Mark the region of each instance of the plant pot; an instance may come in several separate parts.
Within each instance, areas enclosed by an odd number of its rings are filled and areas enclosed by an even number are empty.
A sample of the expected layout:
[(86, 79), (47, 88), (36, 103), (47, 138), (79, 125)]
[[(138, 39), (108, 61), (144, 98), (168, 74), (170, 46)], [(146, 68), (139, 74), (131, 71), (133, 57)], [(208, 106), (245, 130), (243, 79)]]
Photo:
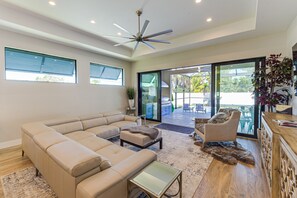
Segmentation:
[(128, 100), (130, 109), (134, 108), (135, 107), (134, 100), (135, 99), (130, 99)]

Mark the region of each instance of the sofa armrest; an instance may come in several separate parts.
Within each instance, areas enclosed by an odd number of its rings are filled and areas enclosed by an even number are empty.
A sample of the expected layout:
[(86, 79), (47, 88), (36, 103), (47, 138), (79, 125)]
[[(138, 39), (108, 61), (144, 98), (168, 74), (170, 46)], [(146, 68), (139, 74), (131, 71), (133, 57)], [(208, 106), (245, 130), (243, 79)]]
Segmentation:
[(126, 115), (124, 117), (125, 122), (126, 121), (130, 121), (138, 123), (137, 124), (137, 125), (141, 125), (141, 118), (139, 117)]
[(98, 197), (106, 191), (110, 189), (115, 186), (122, 181), (122, 177), (119, 173), (114, 170), (110, 168), (107, 169), (96, 174), (90, 177), (89, 177), (78, 184), (76, 190), (76, 198), (91, 198)]
[(129, 178), (131, 177), (149, 164), (157, 159), (157, 157), (156, 153), (152, 151), (147, 149), (144, 149), (138, 152), (112, 167), (111, 168), (116, 171), (120, 174), (125, 178)]
[(156, 160), (156, 154), (152, 151), (145, 149), (136, 153), (124, 160), (118, 164), (96, 174), (84, 180), (78, 184), (76, 191), (76, 198), (80, 198), (109, 197), (127, 197), (127, 180), (132, 176), (137, 173), (153, 161)]

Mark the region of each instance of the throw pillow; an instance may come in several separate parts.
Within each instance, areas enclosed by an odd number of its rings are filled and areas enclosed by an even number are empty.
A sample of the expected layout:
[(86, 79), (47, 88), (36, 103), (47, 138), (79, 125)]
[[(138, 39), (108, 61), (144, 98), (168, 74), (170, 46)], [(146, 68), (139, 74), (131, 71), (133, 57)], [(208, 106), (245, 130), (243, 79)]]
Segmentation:
[(224, 123), (226, 120), (227, 122), (228, 116), (226, 113), (223, 112), (219, 112), (213, 116), (208, 122), (209, 123)]

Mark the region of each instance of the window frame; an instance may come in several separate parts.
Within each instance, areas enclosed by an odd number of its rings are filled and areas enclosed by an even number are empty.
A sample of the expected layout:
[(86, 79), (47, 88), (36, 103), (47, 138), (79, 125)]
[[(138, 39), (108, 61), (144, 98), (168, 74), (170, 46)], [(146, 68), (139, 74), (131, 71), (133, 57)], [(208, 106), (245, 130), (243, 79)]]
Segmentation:
[[(4, 68), (5, 72), (5, 80), (14, 81), (34, 82), (43, 83), (60, 83), (73, 84), (77, 84), (78, 82), (78, 78), (77, 61), (76, 59), (68, 58), (65, 57), (48, 54), (38, 52), (34, 51), (25, 50), (11, 47), (4, 47), (4, 54), (5, 64)], [(9, 52), (8, 50), (12, 50), (17, 52), (27, 54), (39, 56), (45, 58), (47, 57), (48, 58), (56, 59), (64, 61), (70, 61), (74, 63), (74, 82), (65, 82), (59, 81), (55, 82), (51, 81), (47, 81), (29, 80), (25, 80), (11, 79), (7, 79), (7, 75), (6, 72), (9, 71), (13, 71), (22, 73), (22, 72), (26, 73), (37, 74), (43, 74), (51, 76), (68, 76), (66, 75), (51, 73), (44, 72), (46, 73), (39, 72), (37, 72), (31, 71), (33, 72), (27, 71), (15, 70), (11, 69), (7, 69), (7, 62), (6, 53), (10, 53)]]
[[(106, 64), (97, 63), (93, 62), (90, 62), (89, 67), (89, 83), (92, 85), (110, 86), (125, 86), (124, 83), (124, 68), (119, 66), (113, 66)], [(92, 78), (91, 75), (91, 67), (92, 65), (99, 66), (107, 67), (111, 68), (120, 69), (121, 71), (122, 76), (121, 85), (113, 84), (105, 84), (97, 83), (99, 84), (93, 83), (91, 83), (91, 79), (101, 79), (99, 78)], [(104, 80), (108, 80), (109, 79), (105, 79), (101, 78)]]

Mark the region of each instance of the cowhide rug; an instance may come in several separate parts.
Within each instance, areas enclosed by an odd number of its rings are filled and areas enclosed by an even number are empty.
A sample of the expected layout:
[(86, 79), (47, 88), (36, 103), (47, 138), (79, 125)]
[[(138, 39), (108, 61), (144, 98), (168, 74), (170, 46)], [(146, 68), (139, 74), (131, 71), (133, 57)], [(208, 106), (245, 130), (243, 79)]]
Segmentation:
[[(206, 143), (203, 149), (202, 147), (201, 150), (212, 155), (214, 158), (218, 160), (231, 165), (235, 165), (240, 161), (248, 164), (255, 165), (255, 159), (251, 152), (242, 147), (242, 145), (238, 143), (236, 147), (233, 143), (229, 142), (215, 142), (211, 143)], [(201, 138), (197, 136), (196, 135), (194, 144), (201, 147), (203, 142)]]

